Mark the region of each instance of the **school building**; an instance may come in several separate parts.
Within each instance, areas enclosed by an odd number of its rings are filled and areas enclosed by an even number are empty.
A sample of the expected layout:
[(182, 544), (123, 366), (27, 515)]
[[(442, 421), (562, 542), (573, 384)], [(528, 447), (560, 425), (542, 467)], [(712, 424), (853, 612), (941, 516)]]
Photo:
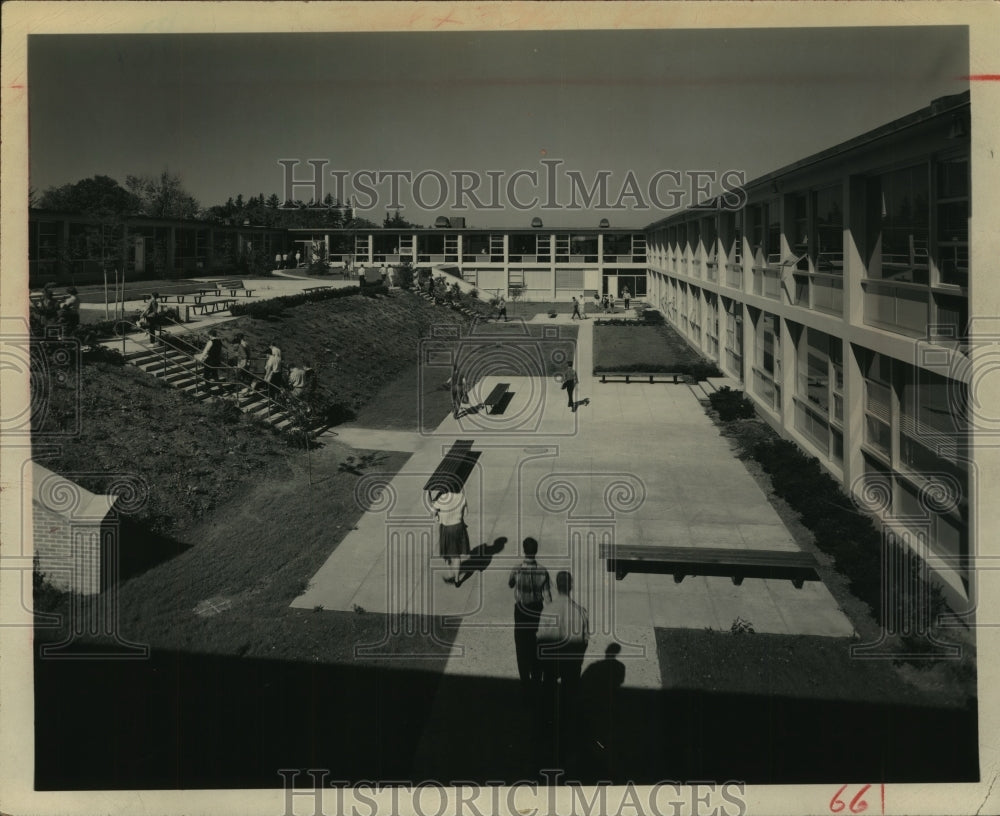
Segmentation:
[(739, 208), (727, 209), (718, 201), (669, 216), (647, 227), (648, 297), (683, 336), (741, 385), (769, 423), (812, 455), (902, 539), (924, 553), (953, 599), (968, 599), (970, 571), (970, 495), (977, 495), (970, 459), (968, 325), (970, 297), (986, 276), (971, 279), (969, 260), (970, 186), (970, 99), (968, 93), (938, 99), (928, 107), (747, 183)]
[[(131, 270), (139, 277), (204, 273), (230, 264), (254, 247), (270, 258), (280, 250), (353, 268), (402, 264), (449, 271), (473, 283), (485, 297), (519, 287), (525, 301), (566, 300), (585, 292), (631, 293), (658, 308), (687, 341), (738, 382), (770, 424), (820, 460), (822, 466), (904, 540), (923, 553), (954, 601), (970, 597), (970, 497), (976, 489), (970, 458), (968, 314), (974, 285), (985, 285), (984, 271), (974, 283), (969, 266), (970, 172), (970, 97), (966, 93), (935, 100), (928, 107), (747, 183), (742, 194), (698, 204), (639, 230), (612, 228), (605, 221), (592, 229), (545, 227), (538, 218), (522, 229), (466, 228), (463, 219), (440, 218), (435, 228), (379, 229), (272, 229), (130, 218), (126, 246)], [(101, 241), (83, 216), (31, 211), (30, 269), (34, 286), (67, 254), (93, 253)], [(98, 258), (84, 258), (80, 262), (99, 268)]]

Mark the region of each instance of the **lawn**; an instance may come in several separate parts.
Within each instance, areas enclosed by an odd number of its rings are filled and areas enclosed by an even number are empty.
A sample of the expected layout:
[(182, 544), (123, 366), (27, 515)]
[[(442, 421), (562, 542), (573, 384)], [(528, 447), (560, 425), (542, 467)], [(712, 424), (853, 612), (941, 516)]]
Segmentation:
[(668, 325), (637, 325), (594, 325), (594, 373), (603, 371), (642, 370), (684, 373), (693, 366), (708, 362), (687, 344), (675, 330)]
[[(53, 433), (60, 446), (39, 461), (61, 474), (81, 474), (77, 480), (86, 488), (102, 493), (118, 474), (135, 474), (150, 486), (150, 499), (135, 519), (157, 534), (173, 536), (185, 530), (245, 485), (269, 478), (281, 479), (291, 461), (301, 454), (301, 446), (222, 406), (199, 403), (131, 367), (105, 362), (83, 363), (77, 378), (52, 379), (44, 393), (36, 396), (48, 406), (36, 427), (36, 442)], [(275, 338), (284, 350), (286, 362), (305, 361), (319, 373), (318, 389), (327, 402), (339, 406), (345, 418), (374, 400), (381, 389), (392, 385), (401, 374), (415, 368), (417, 342), (434, 327), (464, 326), (457, 313), (431, 305), (416, 297), (400, 293), (396, 297), (375, 299), (359, 296), (306, 304), (286, 311), (282, 318), (267, 321), (241, 317), (217, 327), (229, 353), (236, 333), (244, 333), (260, 356), (266, 343)], [(446, 415), (449, 405), (432, 402), (427, 407), (427, 421), (436, 424)], [(191, 340), (199, 345), (203, 338), (195, 333)]]

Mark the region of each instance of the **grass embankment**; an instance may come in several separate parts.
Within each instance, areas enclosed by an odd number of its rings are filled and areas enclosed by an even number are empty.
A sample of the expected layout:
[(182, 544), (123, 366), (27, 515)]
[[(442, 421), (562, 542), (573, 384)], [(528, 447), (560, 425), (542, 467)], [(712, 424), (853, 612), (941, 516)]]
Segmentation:
[[(288, 466), (289, 444), (246, 417), (212, 404), (202, 404), (139, 371), (105, 362), (82, 366), (79, 389), (53, 384), (46, 397), (50, 406), (37, 432), (44, 434), (72, 426), (78, 410), (80, 431), (42, 462), (52, 469), (63, 474), (82, 474), (77, 481), (90, 490), (103, 492), (118, 474), (135, 474), (150, 484), (150, 500), (138, 517), (156, 533), (173, 534), (186, 528), (243, 486), (266, 478), (280, 478)], [(286, 362), (304, 361), (318, 373), (318, 389), (327, 402), (341, 406), (346, 417), (372, 401), (380, 390), (415, 365), (418, 342), (436, 324), (462, 325), (462, 318), (407, 294), (375, 299), (360, 296), (302, 305), (264, 322), (243, 316), (216, 327), (230, 352), (234, 335), (244, 333), (255, 350), (262, 351), (271, 340), (278, 340)], [(440, 421), (448, 407), (434, 403), (426, 407)]]

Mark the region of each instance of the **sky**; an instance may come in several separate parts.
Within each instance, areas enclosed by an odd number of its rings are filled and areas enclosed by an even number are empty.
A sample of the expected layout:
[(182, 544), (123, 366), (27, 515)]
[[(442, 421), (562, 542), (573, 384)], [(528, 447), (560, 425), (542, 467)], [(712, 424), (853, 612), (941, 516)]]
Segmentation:
[[(351, 183), (360, 170), (424, 173), (415, 203), (412, 182), (399, 175), (401, 216), (429, 226), (438, 215), (464, 215), (469, 226), (526, 227), (536, 215), (548, 226), (594, 226), (604, 217), (614, 226), (642, 227), (667, 215), (673, 202), (693, 203), (689, 172), (739, 170), (751, 179), (926, 106), (932, 99), (968, 90), (968, 28), (952, 27), (700, 30), (182, 35), (37, 35), (29, 38), (28, 65), (31, 188), (40, 191), (101, 173), (124, 183), (126, 175), (177, 173), (188, 191), (206, 208), (239, 193), (285, 196), (286, 172), (278, 160), (298, 159), (297, 179), (313, 177), (308, 159), (325, 160), (323, 191), (353, 199), (361, 215), (380, 222), (393, 202), (388, 180), (366, 197)], [(603, 170), (608, 200), (570, 208), (571, 172), (589, 188)], [(465, 196), (466, 211), (454, 207), (461, 193), (456, 171), (466, 171), (481, 182), (476, 195), (489, 210)], [(434, 209), (442, 191), (434, 172), (444, 177), (446, 201)], [(312, 188), (294, 188), (295, 198), (310, 200)], [(330, 171), (347, 174), (340, 189)], [(538, 181), (514, 173), (534, 171)]]

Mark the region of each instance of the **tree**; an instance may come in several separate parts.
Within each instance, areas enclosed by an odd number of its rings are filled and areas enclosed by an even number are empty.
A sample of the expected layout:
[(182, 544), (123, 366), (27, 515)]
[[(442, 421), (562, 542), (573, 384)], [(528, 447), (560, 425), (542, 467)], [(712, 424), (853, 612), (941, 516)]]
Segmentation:
[(266, 206), (271, 209), (277, 209), (281, 205), (281, 201), (277, 194), (272, 193), (266, 200)]
[(122, 217), (138, 212), (141, 205), (137, 197), (121, 186), (115, 179), (100, 174), (90, 178), (81, 180), (75, 183), (49, 188), (39, 197), (37, 205), (39, 209), (67, 211), (90, 215), (98, 219), (113, 217)]
[(199, 212), (199, 204), (184, 188), (179, 175), (163, 170), (158, 177), (130, 175), (126, 177), (126, 187), (139, 201), (142, 214), (158, 218), (196, 218)]

